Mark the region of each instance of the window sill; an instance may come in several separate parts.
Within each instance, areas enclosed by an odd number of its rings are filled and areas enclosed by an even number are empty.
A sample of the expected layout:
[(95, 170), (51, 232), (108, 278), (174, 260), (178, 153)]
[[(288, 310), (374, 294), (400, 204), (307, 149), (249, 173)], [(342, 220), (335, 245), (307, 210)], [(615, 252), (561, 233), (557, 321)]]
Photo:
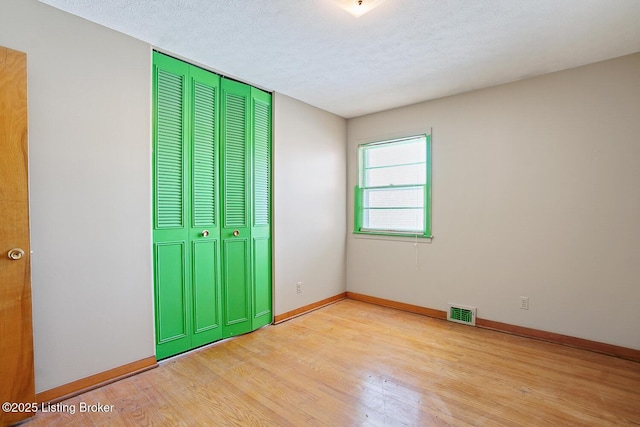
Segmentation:
[(412, 235), (390, 234), (383, 233), (361, 232), (353, 232), (353, 237), (357, 239), (371, 240), (394, 241), (408, 242), (415, 243), (428, 244), (432, 243), (433, 237), (434, 236), (428, 237)]

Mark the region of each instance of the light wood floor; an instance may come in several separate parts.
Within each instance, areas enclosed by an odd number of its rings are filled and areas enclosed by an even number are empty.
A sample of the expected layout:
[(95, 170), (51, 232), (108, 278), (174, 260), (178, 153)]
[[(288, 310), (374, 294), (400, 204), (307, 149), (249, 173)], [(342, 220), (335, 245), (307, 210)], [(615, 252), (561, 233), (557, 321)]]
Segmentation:
[(640, 425), (640, 364), (603, 355), (452, 323), (350, 300), (345, 300), (276, 326), (269, 326), (250, 334), (224, 341), (163, 363), (158, 368), (87, 393), (61, 403), (78, 407), (81, 402), (114, 405), (114, 414), (39, 414), (24, 426), (81, 426), (196, 425), (357, 426), (398, 425), (575, 426)]

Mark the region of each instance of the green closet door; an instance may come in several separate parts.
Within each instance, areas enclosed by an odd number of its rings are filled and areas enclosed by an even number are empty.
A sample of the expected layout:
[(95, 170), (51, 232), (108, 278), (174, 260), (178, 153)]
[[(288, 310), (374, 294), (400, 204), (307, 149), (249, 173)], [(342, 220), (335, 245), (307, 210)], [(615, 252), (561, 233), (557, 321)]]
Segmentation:
[(158, 53), (154, 53), (154, 169), (154, 278), (156, 325), (156, 356), (161, 359), (222, 338), (220, 242), (219, 181), (217, 177), (219, 173), (219, 121), (220, 77), (214, 74)]
[(266, 325), (272, 323), (272, 307), (271, 236), (270, 232), (271, 208), (271, 95), (252, 87), (251, 91), (252, 143), (252, 170), (253, 174), (252, 193), (252, 225), (251, 229), (252, 245), (253, 287), (252, 330)]
[(251, 96), (251, 88), (247, 85), (222, 78), (221, 84), (222, 92), (221, 106), (222, 118), (221, 128), (222, 164), (221, 176), (222, 180), (222, 227), (221, 231), (222, 255), (223, 336), (228, 337), (252, 331), (251, 308), (252, 304), (251, 285), (251, 261), (250, 192), (250, 129), (249, 116)]
[(218, 139), (220, 78), (214, 74), (192, 66), (190, 70), (190, 101), (191, 119), (190, 160), (191, 192), (190, 227), (189, 238), (191, 246), (192, 320), (192, 348), (222, 339), (221, 297), (220, 240), (220, 227), (218, 203), (219, 194), (218, 169), (219, 145)]
[(190, 264), (188, 222), (188, 209), (185, 196), (188, 192), (189, 183), (186, 177), (188, 154), (186, 147), (188, 139), (187, 125), (188, 121), (187, 110), (188, 65), (154, 53), (154, 84), (153, 88), (154, 110), (153, 157), (154, 183), (154, 227), (153, 231), (154, 253), (154, 276), (157, 358), (161, 358), (187, 350), (191, 345), (191, 305), (189, 273), (186, 267)]
[(154, 51), (153, 120), (153, 146), (154, 224), (153, 229), (156, 336), (156, 355), (159, 360), (223, 338), (248, 332), (272, 322), (271, 257), (271, 95), (241, 83), (230, 80)]

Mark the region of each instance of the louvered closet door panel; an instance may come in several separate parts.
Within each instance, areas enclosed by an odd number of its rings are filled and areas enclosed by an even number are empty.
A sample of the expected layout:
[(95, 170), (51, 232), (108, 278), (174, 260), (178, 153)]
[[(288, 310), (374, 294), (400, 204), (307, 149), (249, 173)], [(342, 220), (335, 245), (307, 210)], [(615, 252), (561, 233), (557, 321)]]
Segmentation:
[(196, 347), (222, 338), (221, 315), (221, 275), (219, 258), (220, 254), (219, 187), (218, 177), (219, 145), (218, 141), (220, 84), (219, 76), (195, 67), (190, 67), (191, 83), (191, 173), (191, 229), (190, 234), (192, 253), (192, 271), (193, 331), (192, 346)]
[(227, 337), (251, 331), (251, 313), (252, 297), (250, 289), (251, 285), (250, 224), (250, 164), (249, 160), (250, 136), (249, 116), (251, 90), (249, 86), (222, 78), (221, 85), (222, 90), (221, 107), (222, 112), (221, 135), (222, 157), (222, 204), (223, 204), (221, 237), (222, 241), (222, 251), (223, 336)]
[(270, 223), (271, 219), (271, 158), (271, 95), (252, 87), (251, 91), (252, 135), (252, 152), (253, 156), (252, 167), (253, 176), (252, 187), (252, 225), (251, 232), (252, 240), (253, 296), (252, 329), (256, 329), (272, 322), (272, 288)]
[(185, 163), (184, 150), (183, 104), (185, 79), (185, 75), (177, 75), (162, 69), (158, 69), (157, 78), (157, 115), (158, 119), (156, 151), (156, 230), (180, 230), (184, 228), (184, 167)]
[(218, 157), (219, 145), (217, 140), (219, 104), (218, 100), (219, 94), (219, 77), (215, 75), (196, 68), (192, 68), (193, 113), (192, 155), (193, 179), (192, 194), (193, 212), (192, 225), (198, 227), (218, 227), (218, 209), (217, 204), (218, 182), (217, 176), (218, 170)]
[(249, 102), (248, 96), (249, 88), (232, 81), (224, 80), (224, 155), (224, 164), (223, 168), (224, 178), (224, 228), (238, 227), (245, 229), (248, 225), (248, 141), (249, 136), (247, 111)]
[(154, 167), (154, 228), (153, 232), (154, 252), (154, 273), (157, 357), (161, 358), (190, 348), (191, 323), (190, 318), (191, 306), (189, 276), (184, 268), (191, 261), (188, 247), (189, 235), (187, 221), (190, 212), (185, 200), (189, 186), (186, 173), (189, 155), (186, 149), (186, 144), (189, 137), (187, 128), (188, 118), (188, 96), (187, 92), (188, 72), (188, 65), (154, 53), (154, 84), (153, 88), (154, 110), (153, 157)]

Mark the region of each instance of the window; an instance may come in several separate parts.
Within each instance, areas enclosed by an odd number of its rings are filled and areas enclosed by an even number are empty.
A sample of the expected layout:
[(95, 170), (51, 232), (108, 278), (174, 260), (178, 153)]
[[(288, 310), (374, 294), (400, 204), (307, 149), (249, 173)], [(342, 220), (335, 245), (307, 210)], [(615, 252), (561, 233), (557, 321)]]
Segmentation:
[(431, 181), (430, 177), (431, 161), (431, 135), (419, 135), (409, 137), (360, 145), (358, 149), (359, 166), (358, 170), (359, 180), (355, 190), (355, 211), (354, 232), (395, 235), (407, 235), (431, 238), (430, 209)]

